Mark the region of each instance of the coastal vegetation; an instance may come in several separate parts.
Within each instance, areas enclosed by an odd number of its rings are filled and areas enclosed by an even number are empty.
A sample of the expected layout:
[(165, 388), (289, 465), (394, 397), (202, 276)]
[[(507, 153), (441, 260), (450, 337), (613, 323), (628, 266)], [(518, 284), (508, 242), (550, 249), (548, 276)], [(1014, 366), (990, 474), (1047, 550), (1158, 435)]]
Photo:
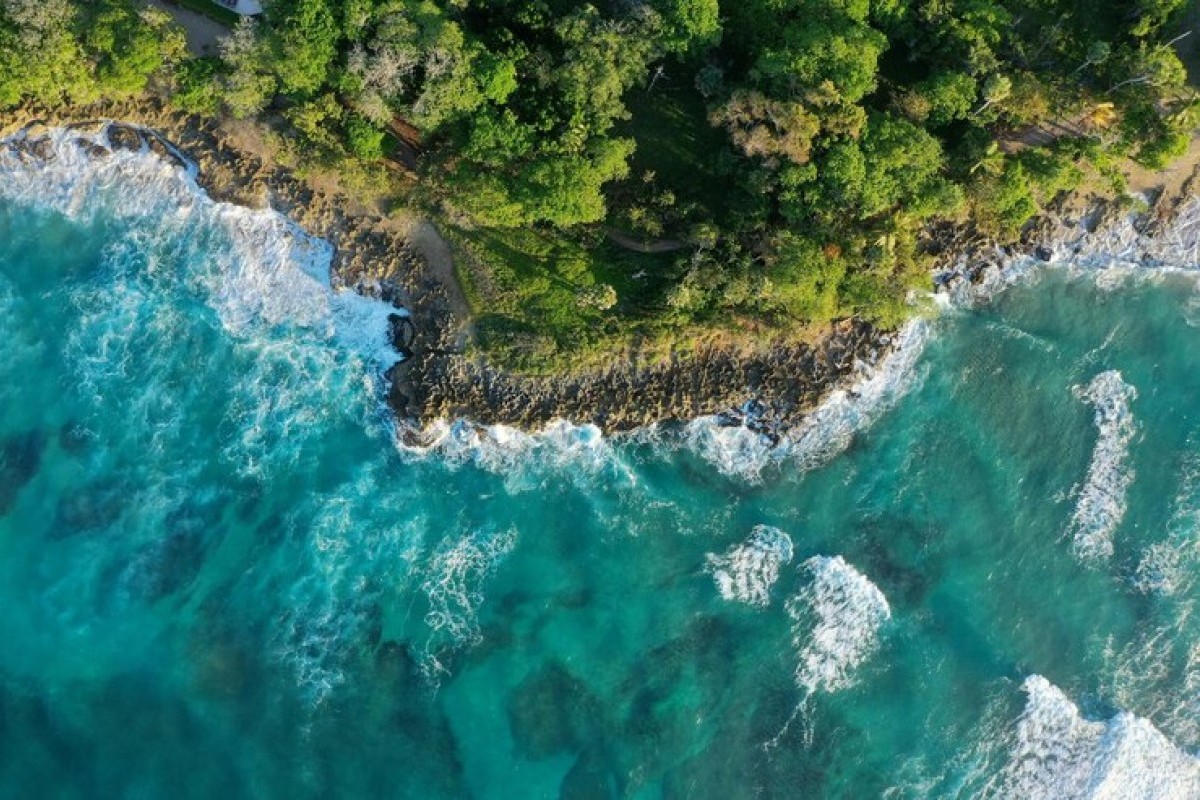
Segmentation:
[[(1175, 46), (1190, 35), (1181, 23), (1186, 0), (1122, 0), (1098, 5), (1080, 0), (645, 0), (271, 0), (262, 18), (238, 22), (214, 56), (191, 56), (167, 14), (128, 0), (4, 0), (0, 8), (0, 108), (31, 100), (64, 104), (157, 91), (188, 112), (265, 120), (282, 132), (299, 164), (379, 175), (395, 206), (417, 205), (437, 215), (458, 257), (459, 280), (475, 314), (475, 344), (498, 365), (530, 372), (596, 362), (621, 348), (691, 341), (699, 329), (773, 337), (852, 316), (890, 326), (911, 313), (911, 295), (929, 281), (920, 236), (932, 221), (950, 221), (1008, 241), (1057, 196), (1086, 184), (1122, 191), (1121, 161), (1130, 158), (1157, 170), (1188, 148), (1200, 109)], [(389, 180), (397, 161), (417, 172), (417, 182)]]

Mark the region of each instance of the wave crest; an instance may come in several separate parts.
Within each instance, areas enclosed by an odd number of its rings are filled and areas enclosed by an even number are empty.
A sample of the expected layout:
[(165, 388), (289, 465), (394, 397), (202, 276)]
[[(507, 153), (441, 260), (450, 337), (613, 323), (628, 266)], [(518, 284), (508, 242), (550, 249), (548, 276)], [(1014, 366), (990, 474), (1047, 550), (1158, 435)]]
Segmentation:
[(721, 555), (709, 553), (706, 557), (706, 570), (711, 573), (720, 594), (724, 599), (756, 606), (765, 606), (769, 603), (771, 590), (778, 578), (781, 567), (793, 559), (793, 545), (787, 534), (777, 528), (758, 524), (744, 542), (734, 546)]
[(636, 484), (635, 474), (609, 438), (593, 425), (577, 425), (564, 420), (554, 420), (537, 433), (527, 433), (505, 425), (480, 426), (463, 419), (450, 423), (440, 419), (422, 430), (420, 445), (397, 438), (397, 446), (403, 454), (413, 458), (437, 457), (450, 466), (470, 465), (503, 477), (508, 491), (519, 492), (539, 489), (554, 475), (564, 475), (586, 482), (602, 477), (612, 479), (620, 485)]
[(1096, 375), (1086, 387), (1075, 386), (1074, 395), (1094, 408), (1094, 421), (1098, 434), (1087, 475), (1068, 526), (1075, 553), (1083, 560), (1093, 561), (1109, 558), (1113, 551), (1112, 536), (1125, 515), (1127, 491), (1134, 478), (1134, 471), (1127, 465), (1129, 444), (1137, 431), (1137, 424), (1130, 408), (1131, 401), (1137, 397), (1136, 389), (1124, 381), (1120, 372), (1109, 370)]
[(885, 596), (870, 580), (840, 557), (816, 556), (805, 561), (801, 568), (811, 575), (811, 581), (802, 591), (787, 602), (786, 610), (792, 621), (792, 638), (798, 652), (798, 663), (795, 673), (796, 683), (809, 694), (819, 691), (833, 692), (852, 686), (855, 670), (878, 649), (880, 629), (891, 617), (891, 609)]
[(917, 365), (932, 334), (932, 325), (925, 319), (910, 321), (895, 335), (890, 352), (875, 365), (859, 364), (859, 379), (848, 387), (836, 390), (776, 443), (760, 433), (743, 426), (723, 426), (717, 416), (701, 417), (687, 424), (684, 436), (686, 445), (725, 475), (753, 482), (760, 480), (768, 467), (792, 467), (803, 473), (822, 467), (850, 446), (856, 435), (870, 427), (918, 384), (922, 375)]
[(1025, 679), (1023, 689), (1028, 697), (1025, 708), (1018, 721), (1005, 768), (987, 796), (1028, 800), (1090, 800), (1136, 798), (1140, 800), (1184, 800), (1200, 796), (1200, 761), (1180, 750), (1147, 721), (1123, 711), (1106, 721), (1087, 720), (1063, 692), (1038, 674)]
[(283, 326), (311, 331), (324, 340), (332, 340), (387, 369), (400, 358), (390, 343), (389, 315), (406, 312), (348, 289), (333, 289), (330, 272), (333, 249), (326, 241), (309, 235), (286, 217), (272, 209), (254, 209), (212, 200), (196, 181), (193, 172), (176, 161), (167, 160), (145, 146), (137, 151), (111, 147), (106, 129), (92, 136), (68, 129), (54, 129), (32, 141), (23, 132), (0, 141), (0, 196), (27, 207), (50, 211), (88, 225), (103, 219), (121, 222), (146, 258), (149, 272), (187, 258), (190, 267), (189, 282), (201, 291), (231, 334), (251, 336), (254, 328)]

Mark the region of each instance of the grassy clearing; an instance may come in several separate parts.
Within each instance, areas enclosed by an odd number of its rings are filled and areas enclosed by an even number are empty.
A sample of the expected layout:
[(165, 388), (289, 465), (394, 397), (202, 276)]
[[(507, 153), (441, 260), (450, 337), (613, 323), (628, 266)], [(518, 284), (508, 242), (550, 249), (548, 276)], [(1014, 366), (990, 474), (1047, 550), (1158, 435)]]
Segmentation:
[[(678, 328), (664, 311), (663, 295), (674, 270), (675, 254), (643, 254), (627, 252), (603, 241), (582, 241), (555, 231), (523, 229), (448, 229), (445, 235), (455, 251), (457, 275), (475, 319), (476, 344), (493, 363), (527, 373), (546, 373), (568, 368), (594, 366), (636, 344), (640, 349), (672, 335)], [(610, 308), (594, 301), (603, 285), (615, 290), (615, 303)]]
[[(567, 233), (554, 229), (458, 229), (446, 230), (447, 238), (455, 251), (457, 275), (475, 320), (475, 345), (492, 363), (521, 372), (542, 374), (598, 365), (635, 347), (641, 356), (652, 359), (708, 341), (711, 332), (687, 321), (668, 307), (665, 294), (681, 277), (690, 248), (661, 253), (632, 252), (609, 241), (597, 230)], [(630, 178), (613, 192), (611, 224), (626, 231), (623, 208), (645, 202), (648, 184), (642, 179), (647, 171), (655, 175), (651, 191), (671, 191), (677, 200), (662, 236), (685, 238), (688, 226), (698, 221), (717, 221), (731, 213), (736, 192), (719, 172), (718, 158), (725, 145), (722, 133), (708, 124), (706, 105), (694, 88), (661, 84), (651, 91), (637, 90), (628, 97), (632, 116), (620, 133), (637, 141)], [(588, 295), (604, 284), (615, 289), (616, 304), (607, 309), (588, 303)], [(726, 320), (739, 340), (755, 337), (735, 320)], [(630, 231), (640, 239), (656, 238), (644, 231)]]
[(632, 118), (624, 124), (621, 133), (636, 140), (637, 148), (631, 160), (631, 178), (637, 182), (648, 170), (655, 174), (658, 185), (673, 191), (681, 203), (695, 202), (699, 215), (716, 220), (723, 219), (729, 210), (731, 196), (729, 182), (718, 173), (718, 156), (727, 145), (722, 130), (709, 125), (704, 99), (690, 86), (674, 87), (660, 83), (652, 90), (634, 90), (626, 97)]

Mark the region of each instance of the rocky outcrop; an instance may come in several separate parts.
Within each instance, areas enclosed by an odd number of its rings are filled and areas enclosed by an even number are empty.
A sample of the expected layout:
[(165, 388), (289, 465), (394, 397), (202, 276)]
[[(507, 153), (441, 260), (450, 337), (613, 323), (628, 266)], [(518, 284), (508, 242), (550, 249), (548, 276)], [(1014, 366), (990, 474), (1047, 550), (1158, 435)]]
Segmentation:
[(887, 348), (888, 337), (863, 324), (850, 322), (840, 325), (816, 345), (782, 344), (748, 352), (716, 347), (657, 363), (639, 364), (627, 358), (601, 370), (547, 377), (516, 376), (456, 353), (419, 352), (409, 365), (411, 395), (407, 412), (435, 417), (467, 417), (482, 423), (502, 423), (527, 428), (536, 427), (555, 417), (593, 423), (607, 431), (621, 431), (665, 420), (684, 419), (736, 409), (752, 399), (762, 400), (767, 416), (782, 426), (797, 420), (837, 384), (854, 374), (861, 363), (876, 361)]
[[(107, 125), (110, 147), (149, 148), (168, 159), (194, 162), (199, 182), (214, 199), (255, 207), (271, 206), (334, 246), (333, 283), (384, 299), (409, 310), (411, 324), (394, 319), (391, 331), (406, 359), (392, 369), (389, 400), (401, 421), (414, 429), (437, 418), (466, 417), (482, 423), (502, 423), (531, 430), (559, 417), (617, 432), (660, 421), (723, 413), (732, 425), (750, 420), (774, 435), (798, 420), (830, 391), (888, 352), (891, 336), (856, 321), (842, 322), (815, 344), (784, 342), (752, 348), (733, 344), (709, 347), (650, 363), (630, 354), (601, 369), (549, 377), (518, 375), (498, 369), (466, 353), (461, 299), (447, 264), (432, 266), (391, 220), (339, 193), (332, 193), (289, 172), (249, 146), (239, 146), (218, 121), (174, 111), (157, 99), (151, 99), (63, 109), (24, 108), (0, 120), (0, 136), (48, 125), (95, 129)], [(947, 280), (971, 280), (971, 273), (1019, 252), (1038, 256), (1040, 243), (1052, 241), (1065, 215), (1091, 213), (1090, 224), (1101, 226), (1121, 213), (1116, 204), (1091, 203), (1081, 210), (1061, 208), (1030, 226), (1021, 244), (1005, 249), (961, 226), (933, 227), (927, 233), (923, 246), (945, 265), (954, 264)], [(1192, 186), (1159, 194), (1145, 220), (1148, 233), (1172, 214)], [(753, 399), (758, 408), (751, 416), (732, 412)]]

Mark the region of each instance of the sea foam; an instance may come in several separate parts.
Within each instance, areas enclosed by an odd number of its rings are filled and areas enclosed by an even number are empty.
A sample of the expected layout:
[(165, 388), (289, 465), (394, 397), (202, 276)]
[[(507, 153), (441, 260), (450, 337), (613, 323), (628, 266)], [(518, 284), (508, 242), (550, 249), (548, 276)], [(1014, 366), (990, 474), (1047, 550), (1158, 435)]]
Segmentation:
[[(262, 559), (267, 562), (247, 572), (246, 579), (278, 583), (256, 587), (254, 594), (280, 597), (284, 602), (273, 627), (275, 655), (293, 671), (298, 689), (312, 706), (318, 706), (346, 681), (346, 664), (365, 637), (373, 616), (391, 591), (410, 585), (425, 574), (423, 543), (431, 526), (424, 516), (414, 515), (408, 498), (402, 493), (384, 490), (389, 480), (385, 466), (377, 462), (364, 465), (349, 479), (324, 492), (309, 494), (280, 524), (285, 540)], [(290, 570), (283, 564), (300, 566)], [(267, 564), (275, 559), (274, 570)]]
[[(1191, 197), (1183, 202), (1165, 223), (1147, 227), (1144, 214), (1133, 210), (1103, 225), (1096, 225), (1093, 213), (1062, 222), (1043, 245), (1042, 259), (1021, 255), (1013, 256), (998, 248), (983, 256), (988, 262), (981, 270), (975, 256), (951, 267), (940, 276), (942, 303), (954, 307), (967, 307), (989, 300), (1007, 287), (1026, 279), (1047, 263), (1077, 273), (1091, 275), (1104, 285), (1117, 286), (1126, 279), (1156, 279), (1162, 275), (1194, 272), (1200, 268), (1200, 197)], [(969, 272), (975, 276), (970, 280), (957, 280)]]
[(1149, 545), (1142, 553), (1133, 581), (1134, 586), (1142, 592), (1163, 595), (1183, 595), (1193, 588), (1200, 563), (1200, 449), (1198, 449), (1197, 434), (1192, 433), (1187, 442), (1189, 452), (1182, 469), (1177, 492), (1164, 538)]
[(366, 298), (350, 289), (333, 289), (330, 274), (332, 248), (326, 241), (310, 236), (278, 212), (213, 201), (196, 182), (194, 170), (163, 158), (145, 147), (138, 151), (109, 148), (106, 130), (94, 135), (55, 128), (31, 144), (23, 132), (0, 142), (0, 196), (28, 207), (56, 212), (86, 225), (102, 218), (120, 222), (147, 239), (151, 270), (165, 263), (168, 268), (182, 248), (202, 246), (207, 256), (206, 269), (198, 269), (195, 277), (226, 328), (240, 336), (252, 325), (281, 326), (307, 329), (387, 368), (400, 359), (390, 342), (389, 314), (407, 313), (386, 303)]
[(685, 428), (684, 441), (694, 451), (724, 474), (753, 482), (761, 480), (765, 469), (772, 466), (804, 473), (823, 466), (850, 446), (856, 435), (867, 429), (919, 383), (923, 373), (919, 369), (919, 360), (932, 334), (932, 326), (928, 320), (916, 319), (905, 325), (895, 336), (890, 352), (875, 364), (859, 364), (857, 378), (848, 386), (834, 390), (777, 443), (744, 426), (725, 426), (713, 415), (692, 420)]
[(447, 670), (442, 660), (451, 652), (478, 644), (482, 638), (478, 622), (478, 613), (484, 601), (484, 586), (501, 560), (513, 550), (517, 542), (517, 531), (511, 529), (499, 532), (481, 530), (472, 532), (462, 538), (445, 540), (432, 552), (425, 567), (425, 578), (420, 587), (427, 599), (429, 607), (424, 619), (430, 630), (420, 668), (426, 679), (435, 684)]
[(795, 678), (798, 686), (810, 694), (821, 691), (835, 692), (853, 685), (855, 671), (878, 649), (880, 630), (891, 617), (891, 609), (885, 596), (870, 580), (839, 556), (816, 556), (805, 561), (801, 567), (812, 578), (806, 587), (786, 603), (786, 610), (792, 621), (792, 637), (798, 656)]
[(1061, 690), (1039, 675), (1031, 675), (1023, 684), (1028, 699), (1009, 743), (1007, 765), (986, 792), (987, 796), (1017, 800), (1127, 800), (1187, 800), (1200, 796), (1200, 761), (1179, 749), (1149, 722), (1124, 711), (1105, 721), (1087, 720)]
[(504, 477), (506, 486), (513, 493), (542, 488), (547, 480), (555, 476), (564, 476), (585, 484), (601, 479), (623, 486), (636, 485), (635, 473), (611, 439), (604, 436), (598, 427), (589, 424), (579, 425), (563, 420), (555, 420), (537, 432), (525, 432), (506, 425), (480, 425), (464, 420), (437, 420), (422, 429), (420, 444), (397, 438), (397, 448), (409, 458), (421, 459), (435, 457), (452, 467), (470, 465)]
[(1192, 197), (1181, 205), (1166, 224), (1148, 229), (1140, 224), (1140, 215), (1135, 212), (1128, 213), (1114, 224), (1103, 226), (1092, 232), (1086, 219), (1051, 243), (1053, 261), (1086, 270), (1110, 270), (1115, 266), (1131, 267), (1147, 272), (1146, 268), (1178, 270), (1200, 268), (1200, 198)]
[(1125, 515), (1127, 491), (1134, 478), (1134, 472), (1128, 465), (1128, 447), (1138, 429), (1129, 405), (1137, 396), (1136, 389), (1124, 381), (1119, 371), (1109, 370), (1096, 375), (1088, 385), (1075, 387), (1075, 396), (1094, 407), (1094, 421), (1098, 434), (1088, 471), (1068, 527), (1075, 552), (1081, 559), (1090, 561), (1108, 558), (1113, 552), (1112, 536)]
[(781, 567), (792, 561), (793, 547), (790, 537), (778, 528), (758, 524), (744, 542), (735, 545), (721, 555), (709, 553), (706, 558), (706, 568), (712, 575), (720, 595), (727, 600), (763, 607), (769, 604), (771, 590), (778, 578)]

